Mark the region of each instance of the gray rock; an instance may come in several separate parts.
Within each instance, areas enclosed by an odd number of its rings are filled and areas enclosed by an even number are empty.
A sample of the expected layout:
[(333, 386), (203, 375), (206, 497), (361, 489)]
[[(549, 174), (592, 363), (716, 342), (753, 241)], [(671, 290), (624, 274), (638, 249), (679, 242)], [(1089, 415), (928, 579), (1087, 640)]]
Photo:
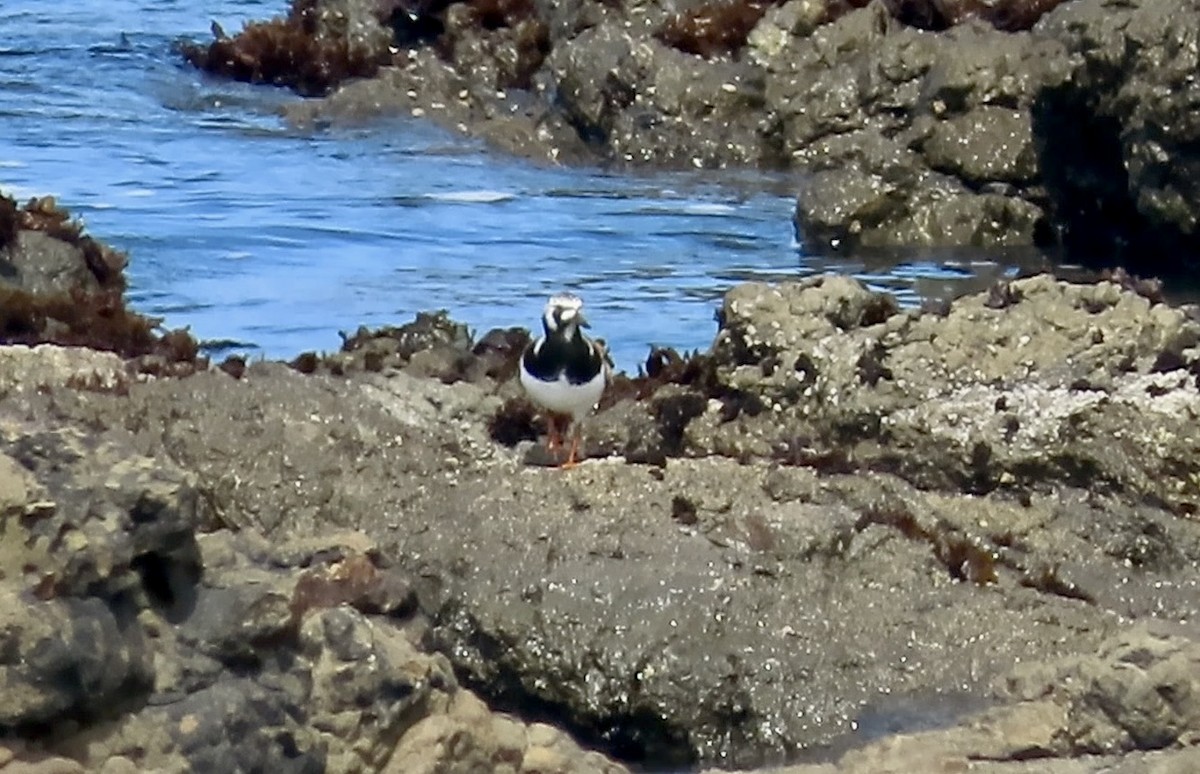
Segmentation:
[(13, 243), (0, 252), (0, 284), (11, 286), (31, 294), (49, 296), (71, 292), (73, 290), (94, 291), (100, 289), (100, 284), (86, 263), (82, 252), (78, 247), (50, 236), (40, 231), (19, 230)]
[(193, 479), (178, 469), (134, 454), (115, 455), (116, 450), (76, 431), (38, 432), (6, 418), (0, 419), (0, 448), (38, 483), (25, 485), (31, 499), (20, 504), (21, 529), (9, 538), (14, 566), (22, 567), (22, 576), (9, 579), (44, 599), (96, 596), (112, 602), (128, 599), (134, 610), (149, 607), (170, 608), (185, 590), (175, 586), (200, 569), (193, 535), (201, 507)]
[(49, 345), (40, 345), (32, 348), (0, 346), (0, 396), (23, 391), (44, 391), (74, 385), (103, 390), (123, 390), (135, 377), (129, 374), (124, 360), (112, 353), (80, 348), (67, 348)]
[(956, 176), (970, 185), (979, 186), (995, 182), (1023, 184), (1037, 179), (1038, 169), (1030, 115), (1024, 112), (1000, 107), (985, 106), (973, 111), (934, 123), (922, 147), (923, 154), (932, 169)]
[[(1061, 768), (1083, 751), (1157, 766), (1149, 748), (1187, 741), (1192, 647), (1180, 640), (1129, 636), (1127, 620), (1190, 621), (1194, 616), (1200, 529), (1188, 516), (1200, 501), (1189, 463), (1200, 440), (1183, 417), (1200, 412), (1192, 368), (1200, 354), (1200, 326), (1186, 313), (1106, 282), (1076, 287), (1038, 276), (960, 300), (938, 317), (905, 310), (847, 278), (739, 287), (727, 295), (714, 345), (695, 366), (695, 379), (601, 412), (589, 454), (613, 454), (566, 472), (524, 464), (524, 449), (499, 447), (486, 432), (514, 385), (420, 379), (416, 354), (405, 367), (336, 378), (256, 363), (237, 381), (217, 373), (131, 384), (120, 395), (60, 385), (47, 391), (13, 389), (0, 407), (0, 436), (11, 462), (0, 466), (0, 505), (24, 518), (0, 545), (7, 565), (51, 568), (53, 621), (111, 615), (105, 650), (120, 668), (98, 676), (84, 655), (22, 623), (21, 648), (48, 641), (44, 670), (70, 668), (89, 677), (109, 714), (99, 723), (90, 692), (56, 693), (16, 671), (28, 717), (81, 719), (44, 751), (99, 765), (136, 759), (151, 767), (230, 766), (239, 759), (286, 770), (612, 770), (611, 760), (568, 743), (565, 733), (598, 750), (654, 766), (751, 766), (823, 755), (864, 771), (909, 768), (922, 751), (1016, 767), (1036, 752)], [(37, 587), (37, 576), (3, 578), (11, 593)], [(515, 717), (484, 716), (468, 690)], [(1034, 678), (1006, 679), (1016, 663), (1041, 665)], [(43, 610), (27, 601), (21, 622)]]
[(6, 646), (0, 660), (0, 690), (6, 698), (0, 713), (0, 729), (10, 730), (46, 728), (71, 720), (110, 716), (124, 706), (135, 706), (147, 696), (154, 678), (151, 657), (139, 627), (131, 624), (129, 611), (113, 611), (98, 599), (63, 599), (29, 603), (8, 589), (0, 599), (0, 627)]
[(738, 54), (703, 59), (666, 46), (659, 33), (668, 18), (697, 9), (699, 3), (635, 3), (622, 6), (583, 0), (570, 3), (534, 3), (535, 15), (509, 26), (482, 29), (467, 4), (453, 4), (444, 12), (443, 58), (423, 47), (411, 50), (403, 67), (387, 68), (372, 82), (348, 84), (326, 100), (288, 108), (299, 123), (360, 119), (364, 114), (401, 111), (485, 138), (507, 151), (568, 162), (712, 168), (746, 165), (785, 167), (814, 177), (802, 184), (794, 224), (809, 247), (1048, 246), (1063, 244), (1089, 262), (1105, 255), (1150, 266), (1158, 255), (1188, 255), (1196, 251), (1196, 110), (1195, 0), (1077, 0), (1059, 5), (1028, 32), (1004, 32), (970, 16), (971, 3), (946, 11), (966, 20), (941, 33), (901, 25), (883, 1), (844, 13), (838, 4), (795, 0), (767, 10)]
[[(801, 456), (822, 457), (837, 448), (864, 467), (898, 471), (923, 487), (1016, 485), (1027, 474), (1069, 482), (1081, 472), (1142, 491), (1189, 513), (1194, 506), (1189, 479), (1166, 472), (1186, 457), (1191, 432), (1170, 418), (1195, 399), (1186, 364), (1194, 355), (1200, 329), (1183, 312), (1122, 291), (1114, 285), (1074, 286), (1041, 277), (997, 286), (989, 293), (960, 300), (947, 316), (875, 313), (875, 324), (844, 332), (817, 310), (863, 304), (869, 293), (844, 280), (821, 279), (779, 287), (745, 285), (729, 293), (722, 313), (726, 324), (713, 348), (723, 362), (719, 378), (733, 390), (748, 393), (771, 412), (764, 417), (746, 416), (736, 425), (714, 427), (711, 437), (693, 436), (694, 452), (718, 448), (720, 436), (758, 428), (776, 449), (799, 445)], [(923, 474), (902, 463), (909, 442), (922, 447), (919, 457), (937, 461)], [(1129, 446), (1110, 444), (1112, 434), (1129, 439)], [(1147, 410), (1136, 423), (1130, 415)]]
[(1169, 627), (1140, 627), (1104, 642), (1095, 654), (1067, 660), (1061, 664), (1020, 669), (1009, 679), (1008, 689), (1015, 697), (1028, 698), (1048, 697), (1069, 707), (1059, 743), (1076, 753), (1107, 754), (1131, 750), (1152, 750), (1190, 743), (1200, 717), (1200, 693), (1197, 689), (1200, 642), (1168, 633)]
[(1067, 77), (1051, 82), (1035, 108), (1034, 117), (1043, 147), (1043, 171), (1068, 236), (1087, 246), (1105, 242), (1116, 231), (1137, 251), (1163, 251), (1163, 266), (1173, 266), (1179, 253), (1195, 253), (1197, 227), (1194, 144), (1200, 130), (1194, 111), (1198, 91), (1189, 75), (1197, 66), (1196, 42), (1200, 29), (1193, 0), (1146, 0), (1130, 4), (1100, 3), (1066, 4), (1042, 21), (1038, 32), (1062, 41), (1077, 66)]
[[(835, 763), (780, 768), (776, 774), (894, 774), (922, 770), (955, 771), (971, 769), (996, 774), (1087, 774), (1103, 772), (1159, 773), (1191, 771), (1199, 759), (1195, 747), (1174, 747), (1181, 731), (1195, 729), (1195, 662), (1200, 644), (1189, 638), (1151, 633), (1143, 626), (1104, 641), (1093, 655), (1033, 667), (1019, 666), (1008, 678), (1008, 689), (1017, 701), (976, 714), (949, 728), (891, 736), (843, 754)], [(1117, 751), (1139, 751), (1119, 756)]]
[[(146, 392), (131, 398), (151, 412), (101, 427), (105, 410), (128, 410), (131, 395), (57, 379), (38, 390), (14, 386), (0, 413), (0, 507), (6, 526), (0, 534), (0, 626), (6, 646), (0, 655), (1, 731), (24, 736), (29, 746), (0, 759), (5, 771), (256, 770), (348, 772), (385, 769), (404, 739), (424, 739), (415, 728), (473, 702), (471, 733), (489, 731), (495, 764), (513, 763), (512, 771), (623, 772), (624, 767), (581, 749), (565, 735), (527, 733), (524, 723), (493, 714), (458, 685), (449, 661), (416, 648), (423, 628), (409, 576), (383, 561), (377, 543), (359, 532), (335, 533), (313, 521), (306, 538), (281, 514), (277, 527), (293, 536), (268, 542), (250, 526), (252, 519), (229, 514), (246, 507), (239, 490), (256, 471), (221, 468), (222, 475), (211, 479), (213, 456), (190, 458), (184, 451), (198, 435), (185, 423), (171, 431), (150, 417), (178, 400), (151, 398), (163, 387), (224, 391), (230, 386), (265, 380), (301, 391), (275, 403), (320, 416), (312, 401), (333, 400), (308, 390), (320, 380), (258, 365), (240, 382), (215, 372), (196, 376), (196, 382), (143, 382)], [(440, 382), (397, 374), (394, 394), (359, 383), (375, 420), (354, 411), (353, 433), (446, 423), (442, 412), (467, 412), (481, 399), (479, 388), (463, 383), (449, 401)], [(253, 422), (252, 413), (279, 429), (256, 399), (242, 406), (218, 398), (225, 422)], [(12, 348), (11, 363), (56, 358), (52, 348)], [(443, 749), (439, 765), (473, 765), (464, 747)], [(76, 429), (55, 406), (59, 398), (76, 418), (91, 417)], [(285, 458), (295, 456), (295, 443), (267, 438)], [(200, 472), (187, 474), (166, 458), (173, 453)], [(140, 446), (163, 456), (158, 464), (136, 453)], [(30, 424), (34, 404), (40, 422)], [(235, 534), (221, 525), (240, 524)]]
[(311, 4), (306, 14), (306, 20), (311, 23), (316, 37), (344, 41), (350, 51), (369, 58), (374, 58), (387, 51), (392, 42), (392, 31), (379, 20), (381, 4), (378, 0), (320, 0)]

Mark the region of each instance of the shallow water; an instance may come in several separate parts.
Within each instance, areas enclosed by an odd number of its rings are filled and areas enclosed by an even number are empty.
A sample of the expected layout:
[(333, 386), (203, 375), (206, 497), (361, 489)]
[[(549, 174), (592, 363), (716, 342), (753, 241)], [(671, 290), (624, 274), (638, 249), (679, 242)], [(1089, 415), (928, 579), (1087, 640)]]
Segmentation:
[(494, 326), (535, 325), (548, 292), (566, 287), (582, 294), (595, 330), (608, 339), (619, 367), (633, 370), (652, 344), (704, 349), (715, 334), (713, 315), (723, 290), (742, 280), (782, 280), (830, 270), (853, 274), (914, 304), (920, 296), (947, 296), (1017, 271), (1010, 261), (975, 260), (954, 253), (850, 262), (808, 255), (792, 234), (790, 184), (755, 173), (717, 176), (708, 173), (625, 176), (594, 169), (559, 169), (509, 159), (416, 120), (388, 120), (357, 128), (310, 133), (292, 130), (277, 116), (280, 105), (297, 98), (279, 89), (222, 83), (184, 66), (172, 48), (178, 35), (207, 41), (214, 18), (228, 30), (285, 11), (286, 0), (112, 0), (66, 4), (32, 0), (5, 0), (0, 8), (0, 190), (20, 198), (50, 193), (85, 220), (92, 234), (130, 252), (130, 300), (137, 310), (163, 318), (168, 327), (188, 326), (216, 352), (228, 349), (276, 357), (339, 346), (338, 330), (407, 322), (418, 310), (444, 308), (480, 332)]

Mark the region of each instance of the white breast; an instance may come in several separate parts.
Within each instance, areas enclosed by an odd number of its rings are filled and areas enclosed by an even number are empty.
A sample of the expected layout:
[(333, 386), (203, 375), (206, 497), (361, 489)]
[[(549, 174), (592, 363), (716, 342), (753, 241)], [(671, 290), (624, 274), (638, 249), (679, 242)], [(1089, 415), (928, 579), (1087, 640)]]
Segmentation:
[(605, 373), (603, 368), (590, 382), (576, 385), (569, 383), (564, 374), (554, 381), (543, 381), (529, 374), (521, 367), (520, 374), (520, 381), (532, 400), (548, 410), (558, 413), (569, 414), (576, 420), (582, 419), (593, 410), (603, 394), (605, 383)]

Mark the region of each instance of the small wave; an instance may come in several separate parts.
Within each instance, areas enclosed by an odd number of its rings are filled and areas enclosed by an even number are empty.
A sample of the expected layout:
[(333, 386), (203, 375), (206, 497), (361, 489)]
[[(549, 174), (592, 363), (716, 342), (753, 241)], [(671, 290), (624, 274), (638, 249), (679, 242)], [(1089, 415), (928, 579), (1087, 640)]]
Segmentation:
[(20, 202), (33, 198), (37, 198), (48, 194), (44, 191), (39, 191), (21, 186), (19, 185), (0, 185), (0, 192)]
[(736, 208), (730, 204), (698, 202), (683, 205), (679, 210), (685, 214), (702, 215), (725, 215), (736, 212)]
[(477, 204), (485, 204), (509, 201), (517, 198), (514, 194), (500, 191), (483, 189), (484, 190), (469, 190), (427, 194), (425, 198), (443, 202)]

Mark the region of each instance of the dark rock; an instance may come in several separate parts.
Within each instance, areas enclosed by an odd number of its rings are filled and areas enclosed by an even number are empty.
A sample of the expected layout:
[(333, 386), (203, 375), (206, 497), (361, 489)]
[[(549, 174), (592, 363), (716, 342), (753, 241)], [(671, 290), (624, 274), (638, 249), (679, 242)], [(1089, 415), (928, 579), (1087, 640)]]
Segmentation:
[(68, 294), (75, 289), (96, 293), (101, 287), (99, 282), (80, 255), (80, 250), (75, 246), (37, 230), (20, 230), (8, 246), (4, 274), (5, 282), (30, 294), (37, 295)]
[[(1035, 130), (1039, 136), (1042, 167), (1067, 243), (1079, 245), (1082, 252), (1100, 245), (1124, 246), (1120, 259), (1133, 259), (1138, 265), (1177, 268), (1197, 253), (1196, 166), (1200, 162), (1191, 151), (1200, 129), (1191, 106), (1197, 87), (1187, 78), (1197, 64), (1197, 53), (1187, 41), (1195, 40), (1200, 28), (1190, 3), (1165, 0), (1146, 0), (1126, 6), (1105, 2), (1067, 4), (1046, 19), (1039, 31), (1060, 41), (1080, 65), (1068, 77), (1048, 83), (1034, 108)], [(1082, 120), (1087, 122), (1089, 132), (1077, 132)]]
[(153, 684), (153, 664), (140, 628), (131, 624), (129, 612), (115, 612), (98, 599), (52, 599), (31, 604), (14, 593), (4, 593), (2, 634), (5, 642), (0, 689), (8, 699), (0, 713), (0, 730), (40, 734), (68, 721), (107, 718), (124, 708), (135, 708), (147, 699)]
[(244, 357), (235, 355), (230, 355), (217, 366), (220, 370), (228, 374), (235, 379), (241, 379), (245, 373), (246, 367), (246, 362)]
[(186, 50), (193, 62), (242, 78), (290, 84), (307, 93), (320, 93), (353, 75), (377, 74), (375, 78), (345, 84), (325, 100), (289, 107), (292, 119), (307, 126), (385, 112), (428, 117), (443, 126), (483, 137), (506, 151), (564, 162), (706, 168), (747, 165), (790, 168), (805, 175), (795, 217), (798, 235), (810, 250), (929, 246), (1064, 248), (1083, 262), (1132, 261), (1141, 265), (1190, 266), (1198, 232), (1192, 187), (1196, 122), (1191, 120), (1194, 25), (1167, 21), (1194, 18), (1190, 0), (1117, 0), (888, 1), (830, 0), (696, 0), (683, 3), (507, 0), (411, 3), (297, 0), (288, 19), (249, 26), (241, 35)]
[(165, 578), (167, 567), (179, 567), (181, 578), (191, 575), (193, 584), (199, 567), (193, 535), (201, 508), (194, 482), (180, 471), (131, 454), (118, 462), (100, 459), (106, 451), (91, 438), (73, 433), (25, 433), (14, 435), (11, 431), (0, 434), (2, 448), (26, 473), (49, 483), (48, 491), (23, 516), (20, 537), (12, 540), (31, 546), (31, 552), (19, 564), (28, 589), (44, 599), (95, 595), (110, 600), (131, 600), (137, 609), (171, 602), (187, 590), (160, 586), (158, 574), (138, 570), (159, 565)]
[[(77, 288), (91, 289), (98, 286), (107, 289), (124, 290), (125, 284), (122, 272), (126, 264), (126, 256), (84, 234), (82, 224), (74, 219), (49, 196), (32, 199), (21, 209), (11, 197), (0, 195), (0, 252), (8, 261), (0, 261), (0, 280), (35, 294), (46, 294), (53, 291), (64, 292)], [(70, 247), (78, 251), (78, 257), (64, 257), (63, 252), (70, 252)], [(21, 239), (30, 239), (37, 247), (18, 245)], [(40, 249), (46, 252), (29, 255), (29, 251)]]
[(403, 369), (416, 376), (437, 378), (448, 384), (463, 381), (477, 382), (489, 380), (507, 381), (517, 374), (519, 358), (530, 338), (527, 330), (518, 328), (490, 330), (477, 343), (466, 326), (451, 320), (444, 310), (435, 313), (419, 312), (413, 321), (402, 326), (387, 326), (373, 330), (361, 327), (352, 335), (342, 334), (343, 344), (340, 352), (332, 354), (303, 353), (289, 364), (300, 373), (312, 374), (322, 370), (340, 376), (358, 372), (378, 373), (389, 369)]
[(90, 720), (143, 704), (149, 697), (154, 681), (154, 669), (148, 644), (136, 618), (140, 610), (167, 610), (185, 602), (199, 575), (199, 558), (194, 539), (198, 502), (195, 487), (178, 471), (132, 455), (104, 459), (108, 449), (72, 432), (21, 433), (8, 426), (0, 437), (0, 485), (8, 494), (4, 507), (7, 526), (4, 539), (6, 612), (5, 695), (11, 697), (0, 724), (9, 729), (49, 730), (68, 720)]
[[(1040, 179), (1029, 108), (1046, 72), (1067, 67), (1050, 55), (1052, 46), (964, 24), (943, 36), (927, 36), (893, 24), (880, 4), (850, 14), (806, 37), (759, 35), (753, 52), (768, 71), (768, 103), (778, 105), (775, 128), (784, 155), (811, 164), (817, 171), (798, 198), (795, 222), (800, 237), (817, 250), (829, 245), (841, 250), (886, 245), (964, 245), (987, 246), (1045, 244), (1054, 241), (1043, 198), (1035, 188)], [(844, 79), (846, 69), (864, 71), (862, 79)]]

